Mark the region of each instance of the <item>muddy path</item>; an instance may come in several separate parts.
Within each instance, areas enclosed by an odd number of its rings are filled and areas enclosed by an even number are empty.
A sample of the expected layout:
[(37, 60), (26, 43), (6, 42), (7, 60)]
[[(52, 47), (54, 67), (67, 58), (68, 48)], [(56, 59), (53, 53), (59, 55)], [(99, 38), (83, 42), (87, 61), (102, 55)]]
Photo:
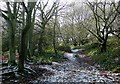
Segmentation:
[(74, 82), (78, 83), (82, 82), (95, 83), (102, 82), (108, 84), (119, 84), (120, 82), (120, 74), (118, 73), (113, 73), (109, 71), (104, 71), (104, 72), (99, 70), (93, 65), (92, 60), (88, 57), (84, 56), (86, 55), (80, 52), (82, 51), (79, 51), (71, 53), (66, 53), (65, 52), (64, 57), (68, 59), (68, 60), (64, 61), (66, 62), (61, 63), (53, 62), (52, 65), (40, 65), (37, 67), (42, 68), (43, 68), (48, 70), (54, 74), (48, 75), (50, 76), (44, 75), (44, 78), (38, 77), (37, 80), (31, 81), (31, 83), (36, 83), (36, 84), (42, 81), (43, 82), (68, 82), (66, 83), (72, 82), (70, 83)]
[(52, 62), (52, 65), (43, 65), (31, 64), (30, 67), (34, 70), (35, 70), (37, 74), (34, 77), (32, 76), (24, 78), (21, 78), (17, 80), (12, 80), (4, 81), (2, 84), (33, 84), (82, 84), (86, 83), (91, 84), (95, 84), (101, 82), (105, 84), (120, 84), (120, 73), (113, 73), (110, 71), (102, 71), (95, 66), (90, 58), (85, 55), (81, 49), (76, 49), (78, 50), (73, 50), (72, 53), (64, 53), (64, 59), (66, 59), (67, 60), (61, 63), (56, 62)]

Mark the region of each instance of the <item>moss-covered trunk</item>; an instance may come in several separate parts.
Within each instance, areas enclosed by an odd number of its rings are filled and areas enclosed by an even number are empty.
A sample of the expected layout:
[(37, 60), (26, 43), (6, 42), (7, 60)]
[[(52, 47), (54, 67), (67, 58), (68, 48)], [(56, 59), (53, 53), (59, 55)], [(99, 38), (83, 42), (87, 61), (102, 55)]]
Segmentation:
[(32, 42), (33, 32), (34, 27), (35, 17), (36, 9), (34, 8), (33, 18), (32, 19), (31, 26), (28, 36), (28, 57), (30, 58), (33, 54), (33, 40)]
[(107, 41), (104, 41), (101, 46), (101, 53), (108, 51), (107, 50)]
[(19, 66), (18, 64), (19, 71), (23, 71), (24, 69), (24, 60), (27, 54), (26, 53), (26, 46), (27, 48), (26, 43), (26, 34), (23, 32), (22, 31), (21, 40), (20, 52), (19, 61)]
[(7, 7), (8, 11), (7, 15), (8, 13), (8, 19), (6, 19), (8, 23), (9, 32), (8, 30), (9, 36), (9, 48), (10, 54), (8, 62), (9, 60), (9, 64), (14, 65), (16, 64), (15, 59), (15, 33), (16, 29), (17, 25), (16, 27), (17, 23), (16, 20), (17, 22), (17, 14), (16, 10), (17, 12), (16, 6), (17, 8), (17, 4), (16, 1), (13, 5), (13, 13), (10, 7), (10, 3), (8, 2), (6, 2)]
[(15, 65), (16, 64), (15, 61), (15, 26), (13, 24), (14, 27), (9, 28), (9, 49), (10, 55), (9, 56), (9, 60), (8, 60), (11, 65)]
[(27, 46), (28, 42), (28, 33), (30, 29), (31, 25), (31, 13), (29, 13), (27, 14), (26, 25), (25, 27), (22, 31), (21, 38), (21, 42), (20, 46), (21, 44), (20, 48), (20, 52), (19, 61), (19, 66), (18, 64), (19, 71), (23, 71), (24, 69), (24, 62), (27, 57), (27, 48), (28, 44)]

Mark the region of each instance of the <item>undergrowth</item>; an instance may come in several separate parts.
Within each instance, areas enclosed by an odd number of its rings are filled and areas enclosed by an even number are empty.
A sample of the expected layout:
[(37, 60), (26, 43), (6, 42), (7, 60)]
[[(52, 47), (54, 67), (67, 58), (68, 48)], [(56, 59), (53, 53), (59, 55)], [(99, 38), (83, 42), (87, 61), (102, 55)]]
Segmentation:
[(113, 71), (114, 72), (120, 72), (120, 45), (117, 39), (113, 38), (111, 38), (108, 40), (107, 47), (107, 51), (103, 53), (100, 53), (100, 47), (98, 43), (90, 43), (83, 46), (81, 47), (86, 49), (85, 54), (86, 52), (86, 55), (91, 57), (94, 63), (100, 65), (101, 67), (102, 68)]

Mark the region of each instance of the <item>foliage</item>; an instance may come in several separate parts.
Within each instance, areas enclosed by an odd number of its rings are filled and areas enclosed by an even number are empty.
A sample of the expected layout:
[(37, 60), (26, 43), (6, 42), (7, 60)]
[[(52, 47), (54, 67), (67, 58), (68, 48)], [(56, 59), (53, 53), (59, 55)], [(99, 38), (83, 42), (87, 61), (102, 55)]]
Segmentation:
[(109, 70), (116, 69), (118, 67), (120, 67), (120, 61), (119, 63), (120, 57), (119, 58), (120, 54), (120, 47), (118, 43), (117, 41), (116, 43), (114, 36), (113, 38), (109, 38), (109, 42), (108, 45), (109, 43), (108, 51), (103, 53), (100, 53), (99, 48), (100, 47), (95, 47), (95, 43), (89, 44), (88, 44), (82, 47), (86, 48), (86, 52), (87, 56), (89, 56), (93, 59), (94, 63), (95, 63), (99, 64), (102, 68), (109, 69)]
[[(93, 18), (95, 19), (91, 18), (91, 20), (94, 26), (91, 27), (95, 27), (93, 29), (88, 27), (89, 28), (85, 28), (94, 36), (96, 37), (94, 38), (97, 38), (99, 43), (101, 43), (101, 50), (99, 51), (104, 52), (108, 51), (107, 50), (107, 42), (109, 35), (112, 31), (112, 25), (116, 19), (118, 13), (117, 12), (115, 8), (114, 9), (115, 3), (116, 2), (112, 3), (108, 1), (104, 1), (99, 3), (98, 1), (94, 2), (89, 2), (88, 0), (88, 3), (86, 3), (89, 7), (91, 10), (93, 14), (92, 16), (95, 17)], [(90, 24), (91, 26), (91, 23)]]
[[(3, 75), (7, 75), (9, 80), (10, 74), (13, 78), (15, 77), (15, 73), (17, 73), (17, 75), (22, 75), (22, 76), (27, 78), (26, 74), (27, 75), (29, 75), (29, 72), (34, 73), (31, 69), (27, 69), (25, 65), (29, 62), (28, 64), (30, 64), (30, 62), (41, 64), (52, 64), (52, 62), (57, 61), (55, 62), (60, 62), (64, 61), (63, 58), (63, 53), (67, 52), (71, 53), (71, 46), (75, 49), (85, 48), (86, 49), (85, 53), (92, 58), (94, 62), (100, 65), (102, 66), (100, 67), (106, 68), (112, 70), (112, 68), (114, 72), (119, 69), (120, 61), (120, 40), (113, 36), (115, 34), (119, 35), (118, 24), (117, 26), (116, 22), (119, 24), (119, 21), (115, 21), (118, 16), (119, 11), (118, 9), (119, 7), (114, 3), (115, 2), (111, 3), (110, 2), (106, 3), (108, 1), (97, 3), (99, 2), (88, 2), (88, 7), (87, 5), (83, 3), (82, 5), (76, 6), (79, 4), (74, 3), (67, 5), (67, 8), (62, 11), (59, 11), (62, 9), (58, 1), (54, 2), (49, 6), (51, 4), (48, 4), (49, 0), (46, 2), (37, 0), (39, 1), (37, 2), (4, 2), (2, 3), (6, 3), (4, 7), (7, 7), (4, 9), (0, 9), (1, 13), (0, 17), (2, 16), (5, 20), (2, 25), (1, 27), (3, 28), (2, 33), (0, 32), (0, 38), (2, 35), (2, 39), (0, 42), (0, 46), (2, 46), (2, 50), (3, 56), (8, 59), (3, 60), (6, 61), (10, 60), (7, 64), (5, 63), (1, 64), (9, 67), (10, 61), (12, 66), (12, 64), (14, 64), (18, 63), (18, 66), (15, 65), (18, 70), (23, 72), (13, 72), (5, 74)], [(16, 51), (18, 51), (19, 58), (19, 62), (18, 59), (16, 62)], [(107, 52), (100, 53), (100, 49), (106, 51), (106, 47), (107, 48)], [(109, 36), (111, 33), (112, 35), (111, 37)], [(116, 31), (113, 29), (117, 29)], [(2, 45), (1, 43), (2, 40)], [(29, 59), (30, 61), (27, 60)]]
[[(32, 56), (31, 59), (34, 60), (38, 60), (40, 64), (53, 64), (51, 63), (56, 61), (57, 62), (62, 62), (63, 61), (62, 57), (63, 58), (62, 54), (64, 53), (60, 52), (59, 52), (57, 56), (55, 54), (53, 49), (49, 49), (45, 50), (45, 52), (41, 54), (36, 56)], [(37, 61), (33, 62), (33, 63), (37, 63), (35, 62)]]
[(57, 50), (61, 51), (70, 52), (71, 52), (71, 50), (70, 46), (58, 46)]

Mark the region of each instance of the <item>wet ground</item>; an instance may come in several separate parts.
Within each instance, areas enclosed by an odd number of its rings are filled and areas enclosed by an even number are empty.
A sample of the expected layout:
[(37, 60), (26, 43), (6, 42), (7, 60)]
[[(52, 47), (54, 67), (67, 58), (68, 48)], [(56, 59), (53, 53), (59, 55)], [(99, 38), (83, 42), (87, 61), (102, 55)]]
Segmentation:
[[(42, 81), (43, 82), (48, 82), (48, 83), (49, 84), (49, 82), (63, 82), (70, 83), (70, 82), (73, 83), (78, 83), (78, 84), (83, 82), (90, 83), (96, 83), (101, 82), (107, 84), (119, 84), (120, 82), (120, 73), (113, 73), (109, 71), (102, 71), (98, 70), (95, 66), (91, 65), (91, 59), (87, 57), (83, 54), (74, 52), (75, 53), (65, 53), (64, 56), (66, 58), (68, 58), (68, 60), (62, 63), (53, 62), (52, 65), (40, 65), (36, 67), (41, 68), (48, 70), (53, 73), (54, 74), (52, 74), (48, 76), (44, 74), (43, 73), (44, 77), (43, 78), (39, 77), (38, 76), (37, 80), (31, 81), (31, 83), (36, 83), (36, 84)], [(77, 56), (74, 55), (78, 54), (77, 55)]]
[(113, 73), (110, 71), (101, 70), (95, 66), (92, 62), (92, 60), (84, 55), (81, 50), (76, 49), (76, 50), (71, 51), (74, 53), (64, 53), (64, 58), (67, 59), (67, 60), (61, 63), (56, 62), (52, 62), (52, 65), (33, 65), (31, 64), (32, 69), (36, 71), (37, 74), (35, 76), (31, 76), (28, 78), (29, 77), (23, 78), (18, 79), (20, 80), (8, 80), (3, 82), (3, 84), (88, 84), (86, 83), (91, 84), (101, 83), (99, 82), (106, 84), (120, 84), (120, 73)]

